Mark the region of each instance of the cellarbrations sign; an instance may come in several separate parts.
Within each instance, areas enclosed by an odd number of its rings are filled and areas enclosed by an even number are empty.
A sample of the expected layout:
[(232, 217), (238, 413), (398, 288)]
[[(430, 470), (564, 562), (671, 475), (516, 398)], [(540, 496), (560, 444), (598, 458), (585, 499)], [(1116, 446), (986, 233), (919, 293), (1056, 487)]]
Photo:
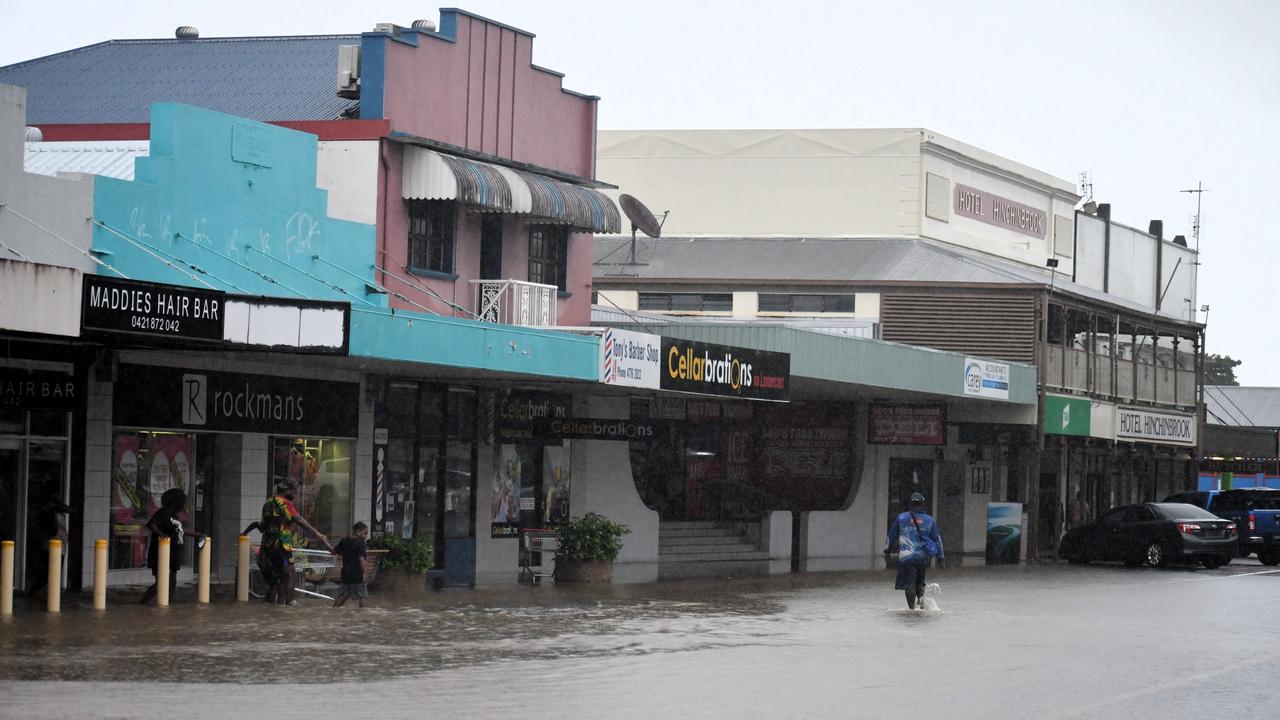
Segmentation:
[(97, 275), (85, 275), (83, 281), (82, 310), (82, 331), (138, 335), (179, 340), (210, 341), (220, 343), (224, 341), (226, 294), (217, 291), (129, 280)]
[(787, 401), (789, 396), (790, 354), (710, 344), (663, 336), (660, 372), (660, 388), (665, 390), (758, 400)]

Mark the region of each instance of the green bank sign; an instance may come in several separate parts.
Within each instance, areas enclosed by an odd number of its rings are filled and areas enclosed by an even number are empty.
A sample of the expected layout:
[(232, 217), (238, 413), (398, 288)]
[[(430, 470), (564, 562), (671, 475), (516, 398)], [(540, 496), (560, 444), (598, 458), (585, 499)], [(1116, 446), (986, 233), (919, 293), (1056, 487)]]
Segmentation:
[(1046, 395), (1044, 407), (1044, 429), (1046, 434), (1081, 436), (1088, 437), (1091, 433), (1091, 404), (1089, 400), (1050, 395)]

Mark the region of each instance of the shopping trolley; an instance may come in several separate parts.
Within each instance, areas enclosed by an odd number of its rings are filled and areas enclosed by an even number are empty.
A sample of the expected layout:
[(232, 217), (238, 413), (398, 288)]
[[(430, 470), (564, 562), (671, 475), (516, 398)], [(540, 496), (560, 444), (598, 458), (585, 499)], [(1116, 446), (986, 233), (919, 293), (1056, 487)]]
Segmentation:
[(554, 529), (524, 529), (520, 534), (519, 565), (520, 569), (519, 582), (527, 581), (533, 584), (539, 584), (543, 578), (549, 578), (554, 576), (555, 555), (558, 548), (558, 538)]
[[(330, 571), (337, 567), (337, 558), (328, 551), (294, 547), (292, 551), (290, 564), (297, 577), (294, 587), (295, 592), (309, 596), (333, 601), (332, 597), (318, 592), (319, 586), (330, 575)], [(256, 562), (251, 565), (250, 571), (261, 579), (261, 574)], [(261, 553), (261, 546), (255, 543), (252, 547), (254, 559)], [(263, 594), (251, 591), (251, 595), (260, 599)]]

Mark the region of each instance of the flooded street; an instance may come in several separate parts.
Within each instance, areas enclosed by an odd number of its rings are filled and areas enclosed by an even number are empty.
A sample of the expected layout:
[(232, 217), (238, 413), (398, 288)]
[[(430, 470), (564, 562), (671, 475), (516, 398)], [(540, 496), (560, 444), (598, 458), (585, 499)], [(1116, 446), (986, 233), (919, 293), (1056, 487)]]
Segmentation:
[(167, 610), (118, 606), (101, 615), (77, 608), (55, 618), (31, 609), (0, 626), (0, 715), (6, 717), (113, 718), (179, 714), (194, 717), (491, 717), (529, 713), (574, 717), (818, 718), (1137, 717), (1187, 718), (1249, 707), (1271, 695), (1262, 663), (1280, 633), (1280, 621), (1270, 609), (1280, 574), (1249, 559), (1215, 570), (1128, 570), (1118, 567), (1051, 566), (944, 570), (930, 577), (940, 583), (939, 612), (908, 612), (888, 572), (699, 581), (604, 588), (537, 587), (432, 593), (412, 608), (378, 596), (378, 608), (333, 610), (316, 600), (295, 608), (179, 604)]

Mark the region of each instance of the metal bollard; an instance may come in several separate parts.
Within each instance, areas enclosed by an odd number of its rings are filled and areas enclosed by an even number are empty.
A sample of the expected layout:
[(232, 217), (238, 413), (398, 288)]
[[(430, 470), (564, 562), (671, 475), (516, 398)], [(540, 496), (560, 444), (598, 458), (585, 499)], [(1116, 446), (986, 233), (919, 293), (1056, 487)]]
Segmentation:
[(93, 590), (93, 606), (95, 610), (106, 610), (107, 565), (108, 563), (107, 556), (108, 541), (104, 539), (96, 539), (95, 544)]
[(13, 585), (14, 541), (10, 540), (0, 541), (0, 616), (12, 616)]
[(198, 570), (199, 570), (197, 603), (208, 604), (210, 600), (210, 575), (211, 553), (211, 541), (209, 537), (205, 537), (200, 540)]
[(60, 613), (61, 570), (62, 541), (56, 539), (49, 539), (48, 544), (47, 604), (47, 611), (51, 613)]
[(157, 607), (168, 607), (169, 603), (170, 569), (170, 540), (166, 537), (160, 537), (158, 543), (158, 552), (156, 582), (157, 594)]
[(240, 535), (238, 539), (237, 572), (237, 585), (236, 598), (237, 602), (247, 602), (249, 598), (249, 574), (250, 538), (246, 535)]

